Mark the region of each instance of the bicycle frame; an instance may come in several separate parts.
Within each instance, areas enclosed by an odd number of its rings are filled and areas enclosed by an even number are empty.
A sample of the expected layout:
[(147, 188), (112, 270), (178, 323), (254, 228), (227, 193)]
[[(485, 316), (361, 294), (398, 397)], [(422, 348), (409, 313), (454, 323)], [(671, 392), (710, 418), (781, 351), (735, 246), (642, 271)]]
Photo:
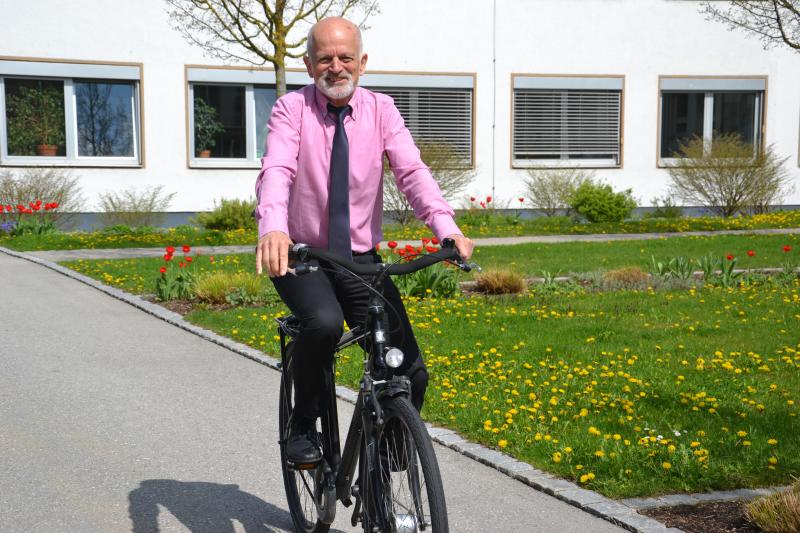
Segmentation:
[[(322, 444), (323, 456), (330, 468), (325, 480), (326, 489), (336, 489), (336, 498), (347, 507), (352, 506), (351, 489), (361, 449), (360, 444), (365, 437), (368, 450), (365, 455), (368, 473), (374, 469), (375, 445), (373, 434), (374, 426), (382, 424), (382, 411), (378, 400), (383, 396), (410, 395), (410, 384), (405, 376), (397, 376), (387, 380), (388, 369), (383, 356), (389, 340), (388, 332), (384, 329), (388, 324), (385, 310), (380, 296), (382, 285), (380, 281), (372, 287), (377, 291), (371, 294), (368, 305), (368, 325), (366, 329), (359, 326), (346, 333), (337, 345), (336, 352), (359, 342), (365, 350), (364, 371), (354, 412), (346, 438), (343, 456), (339, 437), (338, 414), (334, 379), (335, 373), (335, 359), (326, 380), (328, 402), (320, 417), (324, 437)], [(287, 332), (281, 326), (279, 330), (282, 361), (282, 368), (287, 368)], [(376, 506), (380, 528), (386, 528), (388, 520), (382, 506)], [(381, 501), (380, 486), (374, 482), (369, 485), (375, 493), (370, 495), (373, 501)]]

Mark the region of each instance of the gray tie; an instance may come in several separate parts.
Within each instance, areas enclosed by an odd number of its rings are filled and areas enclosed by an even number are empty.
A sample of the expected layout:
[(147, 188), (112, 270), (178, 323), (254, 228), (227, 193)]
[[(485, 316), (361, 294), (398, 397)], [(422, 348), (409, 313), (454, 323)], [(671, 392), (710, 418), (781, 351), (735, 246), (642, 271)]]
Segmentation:
[(349, 145), (344, 125), (344, 119), (347, 112), (351, 110), (350, 106), (336, 107), (329, 103), (327, 107), (337, 120), (332, 146), (330, 168), (328, 248), (332, 252), (347, 258), (352, 258), (351, 249), (349, 205)]

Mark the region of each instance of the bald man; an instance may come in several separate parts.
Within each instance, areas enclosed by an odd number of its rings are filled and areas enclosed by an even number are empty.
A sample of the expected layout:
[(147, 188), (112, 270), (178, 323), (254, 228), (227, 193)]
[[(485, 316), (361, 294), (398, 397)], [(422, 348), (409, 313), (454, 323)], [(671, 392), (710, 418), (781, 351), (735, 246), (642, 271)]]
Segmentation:
[[(341, 253), (359, 263), (382, 262), (375, 246), (381, 241), (383, 157), (387, 157), (400, 190), (406, 195), (415, 213), (439, 239), (452, 238), (465, 261), (472, 255), (474, 243), (463, 235), (454, 221), (454, 211), (444, 199), (391, 98), (357, 86), (367, 64), (359, 28), (346, 19), (334, 17), (321, 20), (309, 32), (304, 63), (314, 83), (280, 98), (272, 108), (266, 150), (256, 185), (259, 238), (256, 255), (256, 272), (267, 271), (279, 295), (300, 322), (300, 331), (293, 348), (295, 403), (286, 450), (289, 461), (311, 463), (321, 459), (315, 429), (320, 410), (326, 374), (330, 372), (334, 349), (343, 331), (344, 320), (351, 327), (365, 323), (369, 292), (362, 283), (347, 276), (321, 270), (298, 277), (287, 275), (289, 249), (296, 242)], [(412, 388), (412, 402), (418, 410), (422, 407), (428, 376), (396, 285), (387, 278), (383, 294), (388, 302), (390, 330), (394, 332), (406, 359), (397, 372), (410, 378)]]

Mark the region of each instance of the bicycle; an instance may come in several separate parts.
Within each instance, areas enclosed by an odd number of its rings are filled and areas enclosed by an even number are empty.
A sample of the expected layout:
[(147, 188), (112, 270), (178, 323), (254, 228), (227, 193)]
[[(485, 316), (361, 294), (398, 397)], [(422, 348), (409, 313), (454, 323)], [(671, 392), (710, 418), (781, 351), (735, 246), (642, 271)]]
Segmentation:
[[(370, 289), (367, 323), (347, 331), (336, 345), (336, 352), (359, 342), (364, 350), (364, 371), (343, 451), (340, 446), (334, 379), (336, 366), (327, 374), (325, 396), (327, 401), (320, 418), (318, 437), (323, 453), (319, 463), (293, 464), (286, 459), (286, 442), (293, 405), (292, 384), (292, 341), (298, 333), (299, 320), (292, 316), (276, 319), (279, 325), (282, 373), (279, 400), (279, 443), (284, 482), (290, 512), (296, 530), (306, 533), (326, 533), (335, 518), (337, 499), (347, 507), (354, 505), (351, 523), (354, 527), (360, 522), (364, 532), (407, 533), (422, 531), (448, 533), (448, 523), (444, 491), (432, 443), (422, 419), (410, 402), (410, 382), (405, 376), (393, 376), (391, 370), (402, 365), (403, 353), (389, 344), (388, 322), (381, 289), (386, 276), (408, 274), (442, 261), (449, 261), (467, 272), (476, 265), (462, 261), (451, 239), (444, 239), (441, 249), (410, 262), (359, 264), (336, 256), (327, 251), (298, 244), (291, 249), (291, 257), (297, 262), (292, 273), (298, 276), (320, 268), (347, 272), (360, 278)], [(313, 260), (321, 261), (319, 268), (308, 264)]]

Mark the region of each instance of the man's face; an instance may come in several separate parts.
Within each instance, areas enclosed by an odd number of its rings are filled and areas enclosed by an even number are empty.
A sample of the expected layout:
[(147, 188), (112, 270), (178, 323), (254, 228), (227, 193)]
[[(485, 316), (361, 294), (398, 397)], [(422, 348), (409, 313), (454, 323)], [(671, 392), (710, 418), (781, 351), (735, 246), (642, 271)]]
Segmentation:
[(313, 48), (304, 59), (309, 75), (313, 78), (318, 89), (337, 106), (345, 105), (349, 100), (358, 84), (359, 77), (365, 70), (367, 59), (367, 54), (360, 54), (358, 37), (354, 27), (343, 24), (330, 23), (322, 25), (316, 29), (313, 42)]

